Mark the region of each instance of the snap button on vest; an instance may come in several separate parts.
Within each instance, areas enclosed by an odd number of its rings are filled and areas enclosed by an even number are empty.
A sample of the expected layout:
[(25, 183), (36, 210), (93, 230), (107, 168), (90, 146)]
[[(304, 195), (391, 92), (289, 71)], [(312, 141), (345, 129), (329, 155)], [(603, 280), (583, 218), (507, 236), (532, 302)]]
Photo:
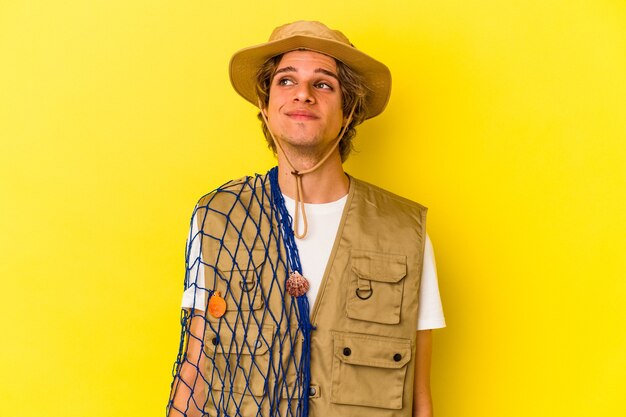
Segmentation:
[(351, 349), (349, 347), (345, 347), (343, 350), (343, 354), (346, 356), (350, 356), (351, 354)]
[(397, 362), (398, 362), (402, 359), (402, 355), (400, 353), (396, 353), (393, 357), (393, 360)]
[(213, 345), (217, 345), (218, 343), (218, 341), (216, 337), (213, 337), (211, 340), (211, 342)]
[(314, 387), (310, 387), (309, 390), (309, 396), (313, 397), (314, 396), (316, 395), (316, 388)]

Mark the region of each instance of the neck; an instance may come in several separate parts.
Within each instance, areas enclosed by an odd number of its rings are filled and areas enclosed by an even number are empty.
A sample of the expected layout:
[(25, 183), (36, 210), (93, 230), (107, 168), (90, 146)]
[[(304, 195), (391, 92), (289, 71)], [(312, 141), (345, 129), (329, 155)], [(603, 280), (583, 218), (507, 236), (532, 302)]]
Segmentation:
[[(349, 187), (349, 180), (343, 170), (340, 154), (336, 149), (325, 162), (315, 170), (302, 176), (303, 202), (317, 204), (335, 201), (346, 195)], [(292, 170), (283, 153), (279, 150), (277, 155), (278, 157), (278, 178), (281, 191), (290, 198), (295, 199), (297, 193), (295, 176), (291, 174)], [(306, 170), (314, 166), (318, 162), (317, 158), (302, 156), (290, 155), (290, 159), (296, 169), (300, 171)]]

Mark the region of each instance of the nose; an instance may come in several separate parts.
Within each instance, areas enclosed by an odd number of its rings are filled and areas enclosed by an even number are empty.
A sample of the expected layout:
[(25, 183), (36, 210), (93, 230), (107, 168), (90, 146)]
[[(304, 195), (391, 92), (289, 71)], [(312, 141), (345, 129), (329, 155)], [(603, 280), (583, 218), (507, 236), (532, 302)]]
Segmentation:
[(300, 83), (295, 90), (293, 100), (296, 101), (306, 103), (314, 103), (315, 99), (314, 100), (314, 95), (311, 86), (307, 83)]

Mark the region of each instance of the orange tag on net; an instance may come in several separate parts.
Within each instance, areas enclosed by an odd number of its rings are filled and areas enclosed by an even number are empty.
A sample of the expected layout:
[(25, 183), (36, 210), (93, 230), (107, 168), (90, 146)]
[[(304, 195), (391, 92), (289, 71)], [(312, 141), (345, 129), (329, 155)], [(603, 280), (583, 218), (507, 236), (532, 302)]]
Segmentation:
[(209, 312), (213, 317), (218, 318), (222, 317), (225, 313), (226, 309), (226, 302), (219, 291), (215, 291), (212, 295), (209, 300), (208, 308)]

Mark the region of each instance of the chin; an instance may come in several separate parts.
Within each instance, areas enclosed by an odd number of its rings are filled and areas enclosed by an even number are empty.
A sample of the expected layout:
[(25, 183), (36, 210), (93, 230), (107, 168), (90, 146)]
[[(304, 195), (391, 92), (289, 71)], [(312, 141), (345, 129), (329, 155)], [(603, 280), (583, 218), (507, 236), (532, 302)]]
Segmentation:
[(322, 141), (318, 137), (314, 136), (306, 136), (300, 135), (298, 136), (285, 137), (282, 139), (284, 143), (294, 147), (316, 147), (321, 145)]

